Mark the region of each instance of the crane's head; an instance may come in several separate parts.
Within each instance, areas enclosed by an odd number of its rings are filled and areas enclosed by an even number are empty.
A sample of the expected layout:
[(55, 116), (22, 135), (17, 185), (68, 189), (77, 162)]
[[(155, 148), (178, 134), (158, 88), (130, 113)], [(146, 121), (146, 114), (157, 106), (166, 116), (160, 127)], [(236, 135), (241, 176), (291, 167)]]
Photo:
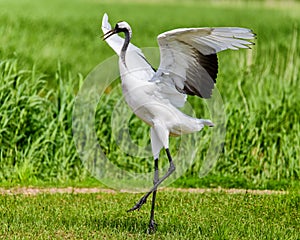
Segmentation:
[(113, 35), (121, 32), (127, 33), (129, 34), (129, 38), (131, 38), (132, 32), (130, 25), (126, 22), (125, 21), (121, 21), (116, 24), (114, 29), (112, 29), (104, 34), (103, 39), (104, 40)]

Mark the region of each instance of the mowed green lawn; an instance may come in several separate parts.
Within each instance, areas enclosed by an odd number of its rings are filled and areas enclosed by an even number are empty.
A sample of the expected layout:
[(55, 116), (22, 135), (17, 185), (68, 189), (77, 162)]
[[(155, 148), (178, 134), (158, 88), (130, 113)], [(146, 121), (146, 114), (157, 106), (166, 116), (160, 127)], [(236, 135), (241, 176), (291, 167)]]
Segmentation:
[(189, 193), (164, 191), (158, 193), (156, 220), (158, 224), (157, 232), (153, 235), (146, 235), (146, 231), (148, 224), (150, 203), (145, 204), (139, 212), (125, 213), (135, 203), (139, 196), (138, 194), (120, 193), (73, 194), (43, 194), (31, 196), (19, 195), (4, 195), (0, 197), (0, 239), (7, 239), (171, 239), (277, 239), (294, 240), (300, 238), (300, 194), (264, 195), (216, 193)]
[[(160, 33), (174, 28), (185, 27), (218, 26), (239, 26), (253, 29), (257, 36), (253, 50), (227, 51), (219, 54), (219, 70), (217, 86), (224, 103), (226, 119), (226, 137), (221, 154), (215, 167), (205, 178), (199, 179), (198, 175), (210, 141), (211, 131), (205, 130), (199, 134), (203, 140), (198, 143), (199, 147), (194, 163), (183, 177), (175, 184), (183, 186), (213, 186), (255, 188), (288, 189), (299, 186), (300, 166), (300, 120), (299, 47), (300, 4), (296, 2), (230, 2), (188, 1), (180, 4), (175, 1), (160, 2), (132, 1), (58, 1), (0, 0), (0, 81), (1, 85), (0, 100), (0, 125), (1, 163), (0, 178), (3, 185), (54, 184), (63, 184), (67, 182), (75, 182), (90, 181), (91, 177), (82, 164), (75, 147), (72, 132), (72, 113), (74, 101), (77, 92), (88, 73), (97, 65), (115, 53), (101, 39), (100, 23), (104, 12), (108, 13), (112, 24), (120, 20), (126, 20), (131, 24), (133, 31), (132, 42), (140, 47), (157, 47), (156, 36)], [(115, 105), (121, 94), (120, 90), (103, 96), (103, 102), (99, 103), (96, 118), (96, 127), (100, 145), (109, 159), (128, 170), (135, 172), (149, 172), (153, 167), (152, 157), (142, 158), (126, 155), (112, 139), (111, 116)], [(149, 128), (133, 116), (129, 121), (131, 137), (133, 141), (141, 146), (149, 144)], [(198, 118), (210, 117), (205, 110), (205, 101), (191, 96), (189, 100)], [(178, 150), (178, 140), (172, 138), (170, 145), (173, 153)], [(162, 159), (161, 164), (166, 164), (167, 159)]]

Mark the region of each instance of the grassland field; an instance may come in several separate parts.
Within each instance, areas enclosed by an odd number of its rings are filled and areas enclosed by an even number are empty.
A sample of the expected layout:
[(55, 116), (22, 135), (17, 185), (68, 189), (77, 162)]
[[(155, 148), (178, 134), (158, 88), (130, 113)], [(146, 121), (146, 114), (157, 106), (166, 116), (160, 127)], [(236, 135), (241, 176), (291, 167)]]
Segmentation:
[[(88, 73), (97, 65), (112, 55), (113, 51), (101, 39), (100, 23), (104, 12), (109, 13), (111, 23), (124, 19), (132, 25), (133, 31), (132, 42), (140, 47), (157, 47), (156, 36), (161, 32), (180, 27), (211, 26), (238, 26), (250, 28), (257, 34), (256, 44), (251, 51), (227, 51), (219, 54), (219, 64), (220, 68), (217, 85), (225, 106), (226, 122), (226, 137), (222, 152), (215, 167), (206, 177), (199, 179), (198, 173), (209, 143), (209, 131), (203, 132), (204, 140), (193, 164), (185, 175), (175, 182), (175, 186), (200, 187), (232, 187), (282, 189), (297, 188), (299, 184), (300, 165), (299, 76), (299, 2), (272, 2), (268, 1), (246, 2), (239, 1), (233, 2), (188, 1), (184, 3), (169, 1), (164, 3), (124, 1), (118, 2), (100, 1), (30, 1), (11, 1), (1, 0), (0, 29), (0, 58), (1, 80), (0, 105), (1, 184), (7, 186), (16, 184), (51, 185), (69, 183), (96, 183), (82, 165), (74, 145), (71, 128), (73, 104), (77, 92)], [(137, 158), (124, 155), (115, 142), (111, 140), (111, 114), (115, 103), (121, 93), (120, 90), (105, 96), (102, 104), (98, 106), (96, 118), (97, 132), (101, 146), (109, 158), (125, 168), (137, 172), (146, 172), (152, 169), (152, 158)], [(149, 143), (148, 127), (133, 116), (129, 122), (132, 139), (138, 144), (143, 145)], [(206, 114), (203, 108), (203, 100), (190, 96), (189, 101), (194, 107), (197, 116), (201, 117)], [(176, 147), (177, 141), (172, 139), (171, 146)]]
[[(87, 75), (99, 64), (115, 53), (101, 39), (100, 27), (102, 15), (107, 12), (113, 25), (118, 20), (127, 20), (133, 28), (133, 43), (140, 47), (157, 47), (156, 36), (165, 31), (180, 27), (223, 26), (238, 26), (250, 28), (258, 35), (251, 51), (227, 51), (219, 54), (219, 69), (217, 87), (223, 99), (226, 116), (226, 135), (223, 149), (215, 167), (203, 178), (198, 177), (211, 135), (206, 129), (202, 134), (204, 139), (192, 165), (185, 174), (172, 184), (173, 187), (209, 187), (286, 190), (286, 194), (234, 194), (210, 192), (200, 193), (159, 191), (157, 203), (158, 232), (151, 236), (145, 234), (148, 218), (149, 203), (139, 211), (128, 214), (124, 212), (137, 200), (138, 195), (126, 193), (60, 194), (41, 193), (37, 195), (9, 194), (0, 195), (0, 239), (226, 239), (300, 239), (300, 211), (299, 207), (300, 171), (300, 62), (299, 57), (300, 41), (300, 1), (162, 1), (136, 1), (56, 0), (50, 1), (0, 0), (0, 186), (6, 188), (22, 186), (53, 187), (104, 187), (84, 167), (76, 151), (72, 133), (72, 114), (75, 98)], [(152, 158), (137, 158), (124, 154), (112, 140), (111, 123), (112, 111), (121, 93), (119, 85), (115, 84), (117, 91), (107, 92), (96, 112), (96, 128), (101, 147), (110, 160), (129, 171), (138, 172), (150, 172), (153, 164)], [(148, 127), (133, 116), (129, 121), (131, 137), (138, 144), (143, 146), (149, 143)], [(194, 107), (197, 117), (207, 114), (204, 100), (189, 96), (189, 101)], [(171, 149), (176, 149), (178, 141), (172, 138)], [(168, 161), (163, 157), (160, 167)]]
[(299, 194), (294, 193), (286, 194), (266, 194), (262, 195), (252, 194), (229, 194), (224, 192), (203, 194), (197, 193), (160, 191), (158, 195), (159, 199), (156, 212), (157, 231), (153, 236), (145, 233), (148, 222), (149, 204), (145, 205), (140, 211), (129, 214), (125, 212), (136, 199), (137, 195), (126, 193), (106, 193), (80, 194), (63, 194), (15, 195), (6, 195), (0, 196), (0, 239), (140, 239), (287, 239), (292, 240), (300, 238)]

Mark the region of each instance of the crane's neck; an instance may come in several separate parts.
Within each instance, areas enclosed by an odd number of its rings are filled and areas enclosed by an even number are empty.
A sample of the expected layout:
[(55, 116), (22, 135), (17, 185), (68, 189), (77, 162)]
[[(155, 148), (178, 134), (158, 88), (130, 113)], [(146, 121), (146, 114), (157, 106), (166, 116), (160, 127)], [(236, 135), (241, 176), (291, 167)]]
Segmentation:
[(125, 66), (126, 67), (125, 57), (128, 46), (130, 42), (131, 36), (129, 31), (127, 30), (124, 31), (125, 35), (125, 38), (123, 46), (121, 50), (121, 52), (120, 56), (122, 61)]

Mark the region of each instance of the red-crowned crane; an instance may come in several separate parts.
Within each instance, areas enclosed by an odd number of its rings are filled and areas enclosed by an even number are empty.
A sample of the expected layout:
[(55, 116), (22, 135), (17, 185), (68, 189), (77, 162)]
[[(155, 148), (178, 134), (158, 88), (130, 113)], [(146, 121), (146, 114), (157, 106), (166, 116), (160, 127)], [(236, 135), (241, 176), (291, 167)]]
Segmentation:
[[(140, 209), (151, 193), (153, 194), (150, 220), (148, 232), (153, 233), (156, 229), (156, 224), (154, 220), (154, 211), (157, 188), (162, 182), (174, 172), (175, 168), (169, 149), (169, 135), (175, 136), (199, 131), (205, 126), (215, 126), (210, 120), (193, 118), (181, 112), (178, 108), (183, 106), (188, 95), (194, 95), (204, 98), (210, 98), (216, 81), (218, 70), (218, 64), (217, 53), (227, 49), (249, 48), (252, 43), (248, 40), (255, 38), (255, 34), (250, 30), (245, 28), (231, 27), (182, 28), (164, 32), (157, 37), (160, 50), (160, 64), (157, 72), (152, 68), (139, 48), (130, 43), (132, 32), (130, 25), (124, 21), (118, 22), (112, 30), (109, 23), (107, 13), (103, 15), (102, 28), (105, 40), (119, 56), (119, 65), (123, 94), (127, 103), (135, 114), (150, 126), (151, 146), (154, 159), (154, 185), (129, 211)], [(165, 149), (169, 162), (169, 169), (160, 179), (158, 173), (158, 162), (159, 154), (162, 148)], [(117, 33), (124, 33), (125, 38), (120, 37)]]

